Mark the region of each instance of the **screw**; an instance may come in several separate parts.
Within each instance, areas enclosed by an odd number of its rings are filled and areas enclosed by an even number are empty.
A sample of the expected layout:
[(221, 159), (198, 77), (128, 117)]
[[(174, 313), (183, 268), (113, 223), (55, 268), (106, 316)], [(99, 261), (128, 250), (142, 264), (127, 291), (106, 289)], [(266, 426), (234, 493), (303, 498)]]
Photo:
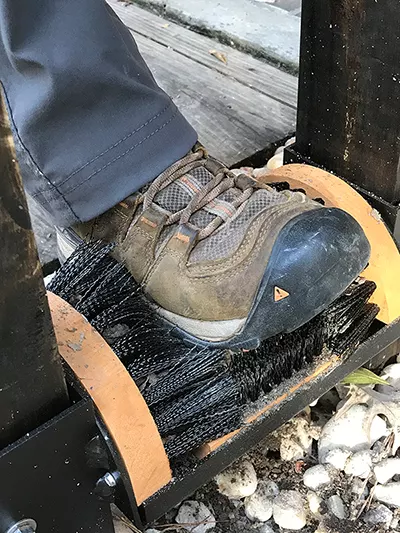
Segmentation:
[(24, 519), (19, 521), (13, 525), (8, 529), (6, 533), (35, 533), (37, 528), (37, 526), (36, 522), (32, 519)]
[(94, 493), (102, 499), (108, 501), (112, 500), (115, 493), (117, 483), (119, 475), (118, 472), (110, 473), (112, 472), (107, 472), (97, 481), (95, 486)]

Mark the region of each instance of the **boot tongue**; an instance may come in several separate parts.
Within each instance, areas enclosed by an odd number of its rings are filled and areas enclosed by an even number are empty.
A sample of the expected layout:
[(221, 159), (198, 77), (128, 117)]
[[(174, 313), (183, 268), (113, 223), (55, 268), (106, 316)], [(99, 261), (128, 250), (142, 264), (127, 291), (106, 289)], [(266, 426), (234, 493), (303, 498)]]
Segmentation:
[[(202, 166), (194, 169), (176, 180), (166, 187), (155, 196), (154, 202), (164, 209), (173, 213), (181, 210), (185, 208), (196, 193), (201, 189), (214, 177), (212, 173)], [(190, 219), (190, 223), (201, 229), (207, 226), (219, 213), (222, 208), (224, 212), (231, 211), (234, 213), (235, 209), (230, 203), (241, 194), (241, 190), (232, 188), (222, 193), (209, 205), (194, 213)]]

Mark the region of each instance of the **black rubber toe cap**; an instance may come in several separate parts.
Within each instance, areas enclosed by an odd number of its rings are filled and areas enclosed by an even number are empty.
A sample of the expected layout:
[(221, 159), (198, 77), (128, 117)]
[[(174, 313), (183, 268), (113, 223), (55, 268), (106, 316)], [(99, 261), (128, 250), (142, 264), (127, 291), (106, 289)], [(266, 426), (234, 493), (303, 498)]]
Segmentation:
[(209, 342), (197, 339), (182, 331), (182, 335), (188, 342), (221, 348), (240, 349), (252, 349), (258, 347), (260, 342), (277, 334), (288, 333), (300, 327), (323, 311), (338, 298), (366, 267), (370, 256), (370, 245), (360, 225), (352, 216), (338, 208), (325, 208), (321, 207), (301, 214), (294, 218), (283, 228), (274, 244), (268, 263), (249, 316), (241, 331), (230, 339), (222, 342)]
[(257, 337), (258, 341), (280, 333), (289, 332), (301, 326), (325, 309), (338, 298), (365, 268), (369, 259), (371, 248), (363, 230), (356, 220), (346, 212), (336, 208), (321, 208), (301, 214), (292, 220), (285, 226), (274, 245), (268, 265), (250, 316), (242, 333), (249, 341)]
[(293, 331), (327, 308), (334, 300), (342, 294), (367, 265), (370, 254), (370, 245), (361, 227), (355, 219), (345, 212), (336, 208), (321, 208), (304, 213), (291, 220), (283, 229), (274, 245), (271, 256), (250, 315), (241, 333), (229, 343), (230, 346), (255, 347), (263, 340), (277, 334)]

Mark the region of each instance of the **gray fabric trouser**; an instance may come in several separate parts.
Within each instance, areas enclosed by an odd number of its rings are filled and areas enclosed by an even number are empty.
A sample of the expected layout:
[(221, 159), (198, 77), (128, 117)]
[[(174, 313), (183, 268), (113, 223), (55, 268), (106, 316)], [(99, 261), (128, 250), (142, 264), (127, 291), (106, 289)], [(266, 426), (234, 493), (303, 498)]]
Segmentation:
[(54, 222), (61, 226), (68, 226), (76, 222), (89, 220), (105, 211), (151, 180), (190, 150), (197, 140), (196, 133), (180, 113), (167, 95), (158, 87), (128, 30), (103, 0), (0, 0), (0, 79), (4, 89), (16, 140), (18, 158), (27, 192), (48, 211)]

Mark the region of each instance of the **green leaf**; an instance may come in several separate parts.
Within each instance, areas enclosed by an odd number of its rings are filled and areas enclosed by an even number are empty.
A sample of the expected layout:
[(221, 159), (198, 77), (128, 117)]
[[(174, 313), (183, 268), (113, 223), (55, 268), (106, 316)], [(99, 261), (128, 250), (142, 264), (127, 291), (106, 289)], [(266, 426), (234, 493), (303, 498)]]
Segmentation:
[(371, 371), (365, 368), (360, 369), (356, 370), (343, 379), (342, 384), (369, 385), (374, 385), (378, 384), (385, 385), (389, 385), (388, 382)]

